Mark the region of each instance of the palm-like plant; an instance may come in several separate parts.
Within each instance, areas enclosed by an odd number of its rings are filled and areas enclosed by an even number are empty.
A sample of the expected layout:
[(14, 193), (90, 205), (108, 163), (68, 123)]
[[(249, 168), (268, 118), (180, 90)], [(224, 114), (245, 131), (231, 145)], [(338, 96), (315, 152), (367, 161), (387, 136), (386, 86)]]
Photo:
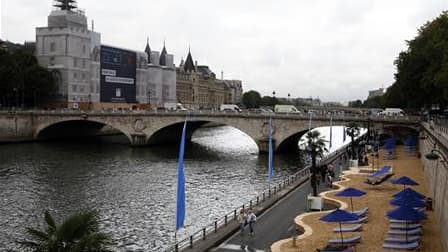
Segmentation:
[(353, 122), (350, 122), (346, 127), (346, 131), (347, 135), (349, 135), (351, 139), (351, 144), (352, 158), (354, 161), (357, 157), (355, 150), (355, 145), (356, 145), (355, 141), (355, 137), (358, 137), (360, 133), (360, 129), (357, 123)]
[(317, 196), (317, 177), (318, 169), (316, 165), (316, 160), (318, 156), (322, 157), (323, 153), (327, 151), (326, 145), (325, 143), (326, 141), (319, 131), (313, 130), (315, 131), (311, 131), (306, 134), (306, 140), (305, 144), (306, 144), (305, 152), (311, 156), (311, 162), (312, 160), (311, 169), (311, 183), (313, 190), (313, 196)]
[(88, 211), (76, 213), (68, 217), (62, 224), (58, 226), (53, 218), (48, 211), (45, 211), (44, 216), (47, 227), (45, 231), (29, 228), (26, 229), (26, 233), (30, 236), (31, 240), (19, 241), (19, 242), (23, 247), (31, 249), (35, 252), (85, 252), (90, 251), (101, 252), (110, 251), (107, 246), (111, 245), (111, 237), (105, 233), (99, 232), (99, 214), (95, 211)]

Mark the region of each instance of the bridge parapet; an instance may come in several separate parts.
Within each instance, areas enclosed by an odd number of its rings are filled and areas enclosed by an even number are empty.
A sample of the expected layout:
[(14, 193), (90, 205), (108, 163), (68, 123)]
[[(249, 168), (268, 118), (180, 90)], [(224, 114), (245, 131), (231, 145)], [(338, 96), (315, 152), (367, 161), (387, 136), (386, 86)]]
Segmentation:
[(286, 149), (293, 148), (297, 149), (297, 143), (299, 139), (308, 129), (311, 116), (312, 128), (330, 126), (330, 119), (333, 125), (343, 125), (352, 121), (357, 122), (366, 128), (368, 123), (373, 127), (379, 128), (390, 127), (412, 127), (416, 129), (419, 127), (419, 117), (397, 117), (346, 115), (332, 115), (326, 114), (312, 115), (307, 114), (253, 113), (246, 112), (234, 113), (215, 111), (177, 111), (173, 112), (145, 111), (90, 111), (68, 110), (38, 110), (34, 111), (16, 111), (12, 112), (0, 111), (0, 127), (4, 127), (5, 131), (0, 131), (0, 142), (4, 137), (1, 132), (8, 132), (8, 139), (20, 138), (37, 139), (42, 131), (54, 125), (61, 125), (65, 123), (76, 122), (80, 123), (87, 122), (96, 123), (100, 125), (107, 125), (118, 130), (128, 137), (130, 144), (135, 146), (158, 143), (164, 141), (179, 141), (179, 128), (186, 118), (189, 122), (189, 131), (188, 138), (192, 136), (193, 131), (205, 123), (211, 122), (234, 127), (245, 133), (254, 140), (261, 152), (267, 151), (268, 126), (269, 118), (273, 118), (273, 132), (274, 146), (277, 151), (281, 145)]

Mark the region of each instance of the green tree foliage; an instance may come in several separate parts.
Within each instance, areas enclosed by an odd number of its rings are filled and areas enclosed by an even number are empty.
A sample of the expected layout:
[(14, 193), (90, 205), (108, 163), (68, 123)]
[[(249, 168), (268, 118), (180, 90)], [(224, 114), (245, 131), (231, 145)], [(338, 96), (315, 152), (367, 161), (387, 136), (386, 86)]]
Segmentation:
[(0, 105), (9, 107), (10, 106), (37, 106), (39, 101), (44, 101), (53, 95), (56, 90), (56, 85), (51, 73), (44, 68), (38, 65), (37, 59), (35, 57), (32, 53), (23, 48), (19, 48), (11, 51), (0, 49)]
[(111, 244), (111, 240), (110, 236), (99, 231), (99, 214), (95, 211), (89, 211), (76, 213), (70, 216), (59, 226), (47, 210), (44, 212), (44, 219), (47, 227), (44, 231), (27, 227), (26, 232), (30, 239), (18, 242), (24, 248), (28, 248), (35, 252), (74, 252), (97, 251), (97, 252), (110, 251), (108, 248)]
[(370, 98), (364, 101), (362, 105), (362, 107), (367, 108), (383, 108), (383, 96), (377, 96)]
[(351, 144), (352, 156), (352, 160), (357, 159), (356, 156), (355, 145), (356, 147), (355, 139), (360, 133), (360, 129), (357, 123), (353, 122), (350, 122), (346, 127), (346, 132), (349, 137), (350, 135), (351, 140)]
[(323, 136), (321, 136), (320, 132), (316, 130), (312, 131), (309, 131), (306, 135), (306, 140), (305, 144), (306, 144), (305, 152), (311, 156), (311, 162), (312, 160), (311, 169), (311, 183), (313, 190), (313, 196), (317, 196), (317, 178), (318, 168), (316, 165), (316, 161), (317, 157), (322, 157), (325, 151), (328, 151), (325, 144), (325, 140)]
[(401, 107), (413, 109), (418, 109), (426, 105), (438, 103), (442, 107), (448, 106), (448, 12), (443, 12), (440, 16), (424, 25), (419, 29), (418, 34), (414, 39), (408, 42), (408, 49), (400, 53), (394, 64), (398, 67), (395, 76), (395, 82), (387, 91), (384, 98), (384, 105), (387, 107)]
[(362, 107), (362, 103), (363, 104), (361, 100), (357, 100), (355, 101), (349, 101), (348, 106), (351, 107), (359, 108)]
[(260, 93), (256, 92), (258, 91), (251, 90), (247, 92), (245, 92), (242, 96), (242, 101), (245, 107), (248, 108), (259, 108), (261, 104), (261, 98), (262, 100)]

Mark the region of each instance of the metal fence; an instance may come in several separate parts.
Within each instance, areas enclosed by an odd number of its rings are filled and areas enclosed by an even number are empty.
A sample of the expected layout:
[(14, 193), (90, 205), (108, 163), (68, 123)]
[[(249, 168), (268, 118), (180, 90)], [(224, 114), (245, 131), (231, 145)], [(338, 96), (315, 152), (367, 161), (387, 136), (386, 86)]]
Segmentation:
[[(195, 243), (202, 240), (206, 240), (212, 234), (217, 233), (220, 229), (228, 226), (231, 221), (236, 221), (240, 209), (251, 208), (260, 204), (266, 201), (291, 184), (296, 182), (299, 184), (304, 182), (309, 179), (310, 171), (310, 166), (306, 166), (295, 174), (288, 176), (280, 182), (275, 184), (268, 189), (265, 190), (259, 195), (248, 202), (217, 219), (214, 222), (195, 232), (184, 239), (179, 241), (164, 251), (169, 252), (177, 252), (187, 248), (193, 249)], [(346, 144), (338, 150), (330, 154), (323, 159), (317, 162), (317, 166), (333, 162), (338, 158), (345, 153)]]

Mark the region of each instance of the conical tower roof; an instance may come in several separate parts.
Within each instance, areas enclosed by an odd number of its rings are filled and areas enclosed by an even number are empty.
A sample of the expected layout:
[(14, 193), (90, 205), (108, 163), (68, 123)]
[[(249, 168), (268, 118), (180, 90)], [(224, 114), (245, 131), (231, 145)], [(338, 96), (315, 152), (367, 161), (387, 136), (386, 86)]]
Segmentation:
[(194, 62), (193, 61), (190, 50), (189, 51), (187, 57), (184, 64), (184, 71), (188, 72), (191, 71), (189, 72), (194, 72), (196, 71)]
[(149, 36), (147, 39), (147, 43), (145, 49), (146, 50), (144, 50), (147, 55), (148, 59), (148, 63), (152, 63), (150, 62), (151, 60), (151, 56), (150, 58), (151, 53), (151, 49), (149, 45)]
[(165, 42), (164, 41), (164, 45), (160, 55), (159, 64), (163, 66), (166, 66), (166, 59), (167, 51), (165, 46)]

